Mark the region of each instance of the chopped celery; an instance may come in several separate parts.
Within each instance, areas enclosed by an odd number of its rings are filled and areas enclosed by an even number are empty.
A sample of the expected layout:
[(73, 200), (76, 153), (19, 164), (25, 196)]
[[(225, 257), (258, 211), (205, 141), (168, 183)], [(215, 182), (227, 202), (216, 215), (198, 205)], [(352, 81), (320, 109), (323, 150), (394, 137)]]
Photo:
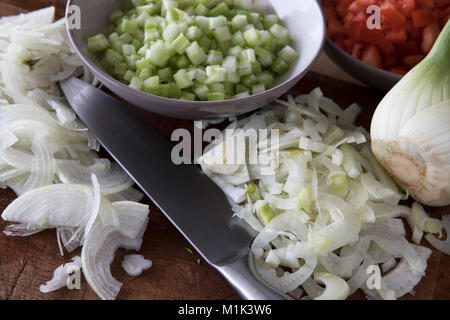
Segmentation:
[(95, 36), (88, 39), (88, 43), (87, 46), (90, 51), (96, 52), (100, 52), (105, 50), (110, 47), (110, 43), (108, 39), (102, 34), (99, 34)]
[(198, 65), (204, 63), (202, 62), (206, 61), (207, 57), (204, 51), (199, 45), (196, 41), (192, 43), (191, 44), (186, 50), (187, 55), (190, 60), (194, 65)]
[(264, 84), (257, 84), (252, 86), (252, 93), (253, 95), (265, 92), (266, 89), (265, 88)]
[(227, 81), (226, 80), (226, 75), (227, 73), (225, 68), (217, 66), (208, 66), (206, 69), (207, 78), (206, 83), (221, 82)]
[(213, 17), (216, 16), (229, 16), (231, 12), (229, 8), (226, 3), (222, 2), (209, 11), (209, 16)]
[(217, 41), (222, 42), (227, 41), (232, 39), (232, 35), (231, 34), (228, 26), (223, 26), (216, 28), (214, 31), (214, 35), (217, 40)]
[(234, 31), (235, 30), (243, 30), (248, 24), (248, 20), (246, 15), (236, 15), (232, 20), (231, 25)]
[(156, 44), (155, 42), (147, 52), (147, 58), (154, 64), (160, 67), (165, 67), (170, 57), (168, 47), (162, 42), (157, 42)]
[(181, 70), (174, 74), (174, 78), (177, 84), (180, 89), (184, 89), (190, 87), (194, 84), (192, 80), (190, 78), (186, 70), (185, 69), (181, 69)]
[(212, 93), (207, 93), (207, 100), (210, 101), (216, 101), (225, 100), (225, 94), (220, 92), (210, 92)]
[(278, 56), (280, 58), (284, 61), (289, 64), (293, 62), (297, 59), (298, 55), (298, 54), (291, 46), (287, 45), (283, 48), (283, 49), (279, 51)]
[(186, 38), (191, 41), (196, 41), (200, 40), (203, 34), (203, 33), (199, 27), (195, 26), (191, 26), (187, 29), (186, 34)]
[(180, 34), (172, 43), (172, 49), (176, 51), (178, 54), (182, 54), (184, 53), (186, 49), (190, 44), (189, 40), (183, 35), (185, 34)]
[(276, 75), (284, 73), (299, 55), (293, 48), (287, 29), (281, 25), (280, 20), (276, 14), (267, 14), (264, 0), (126, 0), (122, 10), (114, 10), (109, 17), (111, 25), (106, 34), (100, 34), (88, 39), (87, 44), (89, 50), (98, 53), (101, 66), (117, 79), (135, 89), (170, 98), (206, 100), (215, 101), (220, 99), (239, 98), (263, 92), (273, 87)]
[(273, 71), (278, 74), (282, 74), (286, 72), (288, 70), (289, 66), (287, 63), (279, 58), (276, 58), (272, 66), (272, 71)]

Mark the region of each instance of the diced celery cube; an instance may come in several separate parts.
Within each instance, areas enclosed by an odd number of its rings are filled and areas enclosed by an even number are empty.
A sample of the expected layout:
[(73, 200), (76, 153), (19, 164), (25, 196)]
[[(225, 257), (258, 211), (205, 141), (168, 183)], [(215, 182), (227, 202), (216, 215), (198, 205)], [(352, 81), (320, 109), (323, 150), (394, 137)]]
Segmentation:
[(277, 15), (275, 14), (268, 14), (264, 16), (264, 27), (266, 30), (270, 30), (270, 28), (274, 25), (279, 23), (279, 19)]
[(209, 92), (209, 88), (205, 85), (203, 85), (198, 87), (194, 90), (194, 91), (197, 96), (202, 100), (205, 100), (207, 97), (207, 93)]
[(114, 74), (120, 76), (124, 76), (127, 71), (127, 64), (125, 63), (118, 63), (120, 64), (116, 64), (114, 68)]
[(216, 101), (225, 100), (225, 94), (220, 92), (210, 92), (212, 93), (207, 93), (207, 100), (210, 101)]
[(159, 76), (154, 76), (147, 78), (143, 83), (144, 89), (147, 91), (152, 91), (159, 88), (160, 83), (159, 80)]
[(192, 93), (188, 92), (183, 92), (180, 98), (182, 100), (195, 101), (196, 99), (196, 95)]
[(250, 47), (254, 47), (258, 46), (261, 42), (261, 37), (258, 31), (253, 27), (244, 32), (244, 36), (247, 43)]
[(287, 45), (278, 53), (278, 57), (280, 58), (288, 64), (290, 64), (296, 60), (298, 56), (298, 54), (291, 46)]
[(227, 73), (225, 68), (218, 66), (207, 66), (206, 69), (207, 78), (206, 83), (221, 82), (227, 81), (226, 80), (226, 75)]
[(253, 95), (265, 92), (266, 89), (265, 88), (264, 84), (257, 84), (252, 86), (252, 93)]
[(227, 73), (232, 73), (236, 72), (237, 68), (237, 58), (234, 56), (227, 56), (223, 62), (222, 66), (226, 69)]
[(207, 57), (204, 51), (199, 45), (197, 42), (194, 42), (186, 49), (186, 53), (190, 61), (195, 65), (197, 65), (201, 64), (206, 61)]
[(231, 83), (236, 84), (238, 84), (241, 80), (241, 79), (240, 75), (236, 72), (231, 72), (233, 73), (227, 73), (227, 78), (226, 80)]
[(233, 46), (239, 46), (243, 47), (246, 45), (246, 41), (244, 36), (242, 32), (241, 31), (237, 31), (237, 32), (233, 34), (231, 42)]
[(289, 69), (289, 65), (284, 61), (279, 58), (276, 58), (274, 61), (271, 70), (278, 74), (282, 74), (288, 70)]
[(195, 12), (195, 14), (198, 16), (205, 16), (209, 15), (209, 10), (205, 5), (201, 4), (200, 4), (196, 7)]
[(251, 74), (249, 74), (241, 79), (242, 85), (243, 83), (246, 87), (250, 88), (258, 82), (258, 80), (255, 75)]
[(173, 75), (173, 72), (171, 68), (170, 67), (166, 67), (168, 68), (160, 69), (158, 73), (161, 82), (169, 81)]
[(224, 16), (220, 16), (216, 17), (210, 17), (209, 20), (209, 28), (212, 30), (222, 27), (226, 26), (227, 24), (227, 18)]
[(180, 34), (181, 32), (178, 24), (173, 22), (172, 22), (164, 29), (163, 34), (163, 38), (166, 42), (170, 42), (177, 38)]
[(195, 80), (197, 80), (203, 83), (204, 82), (206, 81), (206, 71), (202, 69), (198, 68), (196, 69)]
[(150, 28), (146, 28), (145, 31), (145, 41), (155, 41), (159, 39), (160, 38), (160, 34), (157, 28), (156, 27), (152, 27)]
[(136, 50), (134, 45), (130, 44), (125, 44), (123, 45), (122, 46), (122, 52), (124, 56), (128, 56), (136, 54)]
[(110, 43), (108, 39), (102, 34), (99, 34), (95, 36), (88, 39), (88, 41), (87, 46), (90, 51), (95, 52), (100, 52), (105, 50), (110, 47)]
[(245, 62), (247, 61), (242, 62), (242, 60), (238, 65), (238, 72), (240, 76), (244, 76), (248, 75), (252, 73), (252, 66), (250, 62)]
[(129, 87), (130, 87), (137, 90), (141, 90), (141, 89), (143, 85), (143, 84), (142, 80), (137, 77), (133, 77), (130, 82)]
[(230, 10), (226, 3), (222, 2), (221, 3), (217, 5), (217, 6), (210, 10), (209, 15), (210, 17), (221, 16), (219, 15), (228, 16), (230, 15)]
[(222, 64), (223, 60), (223, 56), (222, 52), (215, 50), (210, 50), (208, 54), (208, 56), (206, 62), (209, 65), (215, 65)]
[(260, 47), (255, 47), (255, 52), (257, 57), (259, 61), (262, 66), (266, 67), (272, 64), (273, 60), (273, 58), (272, 54), (268, 51)]
[(121, 31), (124, 33), (128, 33), (134, 35), (136, 35), (136, 33), (138, 29), (138, 25), (136, 21), (131, 20), (127, 19), (123, 19), (122, 22), (121, 27)]
[(113, 66), (124, 61), (125, 60), (123, 56), (120, 53), (113, 49), (108, 49), (106, 52), (105, 57), (106, 61), (111, 65)]
[(290, 38), (289, 35), (288, 30), (282, 26), (278, 24), (274, 24), (270, 29), (270, 33), (277, 39), (280, 39), (284, 41), (288, 40)]
[(195, 26), (192, 26), (188, 28), (186, 32), (186, 38), (191, 41), (196, 41), (200, 40), (203, 34), (203, 33), (199, 27)]
[(214, 35), (217, 40), (219, 43), (222, 42), (227, 41), (232, 39), (232, 36), (228, 27), (229, 26), (221, 26), (223, 27), (219, 27), (214, 30)]
[(190, 44), (189, 40), (182, 34), (180, 34), (172, 43), (172, 49), (174, 49), (177, 53), (182, 54), (184, 53), (186, 49)]
[(242, 51), (241, 56), (241, 61), (244, 61), (252, 63), (256, 62), (256, 57), (255, 50), (253, 49), (246, 49)]
[(231, 24), (233, 30), (243, 30), (248, 24), (248, 20), (246, 15), (237, 15), (233, 17)]
[(186, 70), (184, 69), (182, 69), (178, 71), (178, 72), (174, 74), (174, 78), (177, 84), (180, 89), (184, 89), (192, 86), (193, 85), (193, 81), (190, 78)]
[(157, 66), (161, 67), (165, 67), (170, 57), (170, 51), (165, 44), (161, 42), (157, 42), (156, 44), (155, 42), (147, 52), (146, 56), (151, 62)]

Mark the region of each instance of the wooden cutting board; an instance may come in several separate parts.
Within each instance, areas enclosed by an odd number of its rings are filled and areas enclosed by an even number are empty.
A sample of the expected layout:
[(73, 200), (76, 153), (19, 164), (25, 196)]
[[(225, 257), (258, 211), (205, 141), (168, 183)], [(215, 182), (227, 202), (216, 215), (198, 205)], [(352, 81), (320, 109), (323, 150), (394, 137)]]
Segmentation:
[[(187, 242), (154, 205), (147, 199), (151, 209), (151, 218), (140, 253), (153, 261), (153, 267), (137, 278), (130, 277), (121, 269), (120, 262), (124, 256), (125, 250), (119, 250), (111, 269), (114, 276), (124, 284), (117, 299), (238, 299), (237, 295), (222, 277), (195, 253), (191, 253)], [(79, 255), (79, 251), (63, 257), (59, 254), (55, 230), (49, 230), (27, 238), (6, 237), (2, 232), (0, 236), (0, 299), (97, 299), (96, 295), (83, 279), (80, 291), (64, 289), (48, 294), (39, 293), (39, 286), (52, 278), (53, 270), (61, 264), (69, 262), (72, 256)], [(339, 105), (346, 106), (356, 101), (365, 109), (358, 122), (368, 128), (372, 114), (383, 94), (375, 90), (364, 88), (314, 73), (310, 73), (292, 90), (291, 94), (307, 93), (319, 86), (326, 96), (333, 98)], [(402, 299), (450, 299), (450, 257), (433, 250), (425, 276), (415, 290), (415, 296), (407, 295)], [(60, 17), (64, 14), (65, 0), (0, 0), (0, 16), (9, 15), (30, 11), (54, 4)], [(130, 108), (136, 111), (155, 129), (169, 140), (173, 129), (180, 128), (193, 129), (193, 122), (167, 118), (142, 111), (130, 105)], [(12, 191), (0, 189), (0, 213), (16, 197)], [(430, 208), (430, 212), (435, 216), (449, 212), (448, 208)], [(350, 298), (355, 299), (364, 298), (361, 293), (356, 293)], [(0, 219), (0, 232), (7, 224)], [(421, 245), (430, 247), (424, 240)]]

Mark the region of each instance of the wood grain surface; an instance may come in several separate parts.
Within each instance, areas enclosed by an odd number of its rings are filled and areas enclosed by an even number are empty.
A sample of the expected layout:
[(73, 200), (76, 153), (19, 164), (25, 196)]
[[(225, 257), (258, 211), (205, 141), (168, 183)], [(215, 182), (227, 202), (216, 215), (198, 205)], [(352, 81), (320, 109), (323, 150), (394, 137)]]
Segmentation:
[[(117, 299), (238, 299), (236, 293), (219, 274), (202, 260), (197, 253), (191, 253), (187, 242), (153, 204), (146, 198), (151, 210), (150, 223), (144, 237), (144, 242), (140, 253), (153, 261), (153, 267), (136, 278), (128, 276), (119, 265), (126, 251), (120, 249), (111, 268), (113, 275), (124, 284)], [(55, 230), (49, 230), (27, 238), (8, 237), (0, 233), (0, 299), (98, 299), (83, 279), (81, 290), (62, 289), (53, 293), (43, 294), (39, 292), (39, 286), (52, 278), (53, 270), (60, 265), (69, 261), (78, 251), (64, 257), (60, 256), (56, 240)], [(343, 106), (356, 102), (365, 108), (359, 120), (360, 124), (368, 127), (375, 107), (382, 97), (382, 93), (375, 90), (364, 88), (314, 73), (310, 73), (292, 90), (291, 94), (307, 93), (319, 85), (326, 96), (330, 97)], [(415, 295), (409, 294), (401, 299), (450, 299), (450, 257), (433, 250), (425, 276), (415, 290)], [(0, 16), (11, 15), (38, 9), (50, 5), (55, 5), (59, 17), (64, 14), (65, 0), (0, 0)], [(193, 122), (167, 118), (148, 113), (130, 105), (130, 109), (137, 112), (155, 129), (169, 140), (173, 129), (180, 128), (193, 129)], [(12, 191), (0, 189), (0, 213), (16, 197)], [(448, 213), (450, 207), (429, 209), (433, 216)], [(350, 299), (362, 299), (363, 295), (357, 291)], [(0, 219), (0, 232), (4, 229), (6, 223)], [(421, 245), (430, 247), (424, 240)], [(162, 180), (154, 183), (164, 183)]]

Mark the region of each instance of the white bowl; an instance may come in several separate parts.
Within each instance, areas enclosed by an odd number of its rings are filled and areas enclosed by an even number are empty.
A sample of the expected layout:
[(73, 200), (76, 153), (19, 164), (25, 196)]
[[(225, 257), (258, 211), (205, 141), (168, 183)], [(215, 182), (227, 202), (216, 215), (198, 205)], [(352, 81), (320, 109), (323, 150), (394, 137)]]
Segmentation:
[(201, 101), (188, 101), (166, 98), (153, 95), (133, 89), (116, 80), (100, 67), (94, 54), (89, 51), (86, 46), (88, 38), (99, 33), (105, 33), (109, 25), (109, 13), (121, 7), (123, 0), (69, 0), (67, 6), (76, 5), (81, 8), (81, 29), (69, 29), (68, 34), (71, 42), (77, 52), (94, 75), (108, 88), (122, 98), (146, 110), (159, 114), (176, 118), (195, 119), (209, 119), (224, 118), (244, 114), (255, 110), (276, 99), (284, 94), (296, 84), (308, 71), (321, 51), (324, 43), (326, 24), (320, 6), (316, 0), (280, 0), (266, 1), (270, 11), (276, 12), (288, 30), (293, 40), (293, 45), (300, 55), (298, 61), (293, 64), (287, 72), (278, 78), (274, 87), (262, 93), (239, 99), (207, 102)]

